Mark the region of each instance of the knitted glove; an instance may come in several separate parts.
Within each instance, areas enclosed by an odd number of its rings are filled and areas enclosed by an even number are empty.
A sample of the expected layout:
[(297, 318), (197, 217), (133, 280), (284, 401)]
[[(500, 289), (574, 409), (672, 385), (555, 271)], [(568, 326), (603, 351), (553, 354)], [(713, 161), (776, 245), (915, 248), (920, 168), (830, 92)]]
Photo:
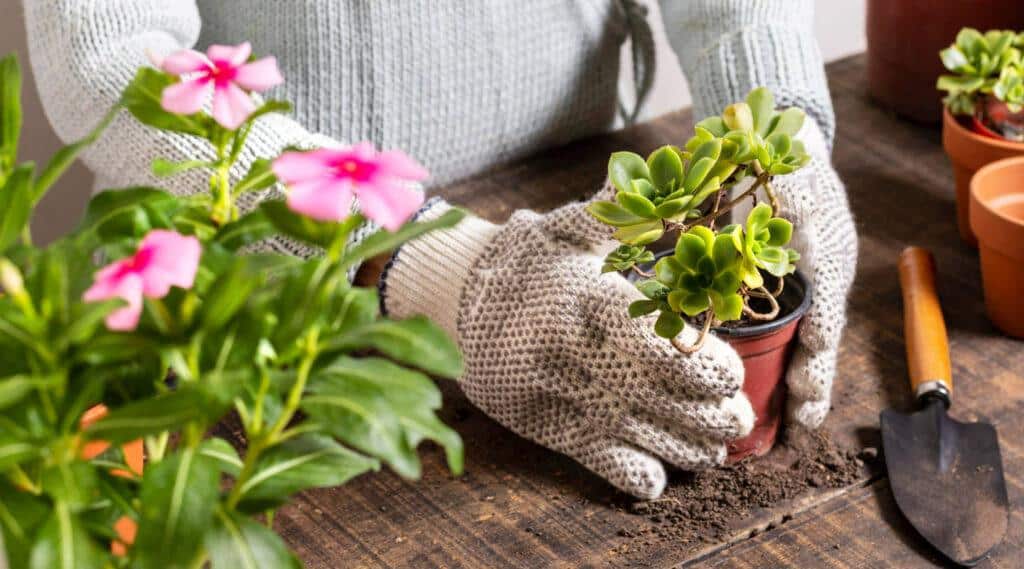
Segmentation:
[[(630, 302), (642, 297), (633, 285), (615, 273), (600, 274), (603, 257), (594, 249), (609, 238), (608, 230), (584, 211), (584, 203), (574, 203), (544, 215), (520, 210), (502, 227), (472, 217), (451, 230), (435, 233), (403, 246), (382, 278), (382, 300), (387, 311), (397, 317), (423, 313), (450, 330), (464, 351), (467, 368), (460, 384), (469, 400), (494, 419), (520, 435), (573, 458), (620, 489), (641, 498), (657, 498), (667, 483), (661, 460), (684, 469), (698, 469), (721, 464), (726, 456), (725, 441), (749, 433), (755, 416), (742, 391), (743, 365), (736, 353), (722, 341), (711, 337), (700, 352), (685, 357), (653, 333), (650, 319), (631, 319), (626, 311)], [(420, 218), (436, 217), (450, 207), (440, 200), (429, 203)], [(692, 344), (697, 333), (690, 328), (681, 339)]]
[[(788, 420), (815, 428), (822, 423), (829, 409), (838, 347), (845, 322), (845, 303), (854, 276), (857, 256), (857, 236), (843, 185), (831, 166), (829, 154), (836, 127), (822, 59), (813, 31), (814, 0), (660, 0), (666, 33), (688, 79), (694, 99), (695, 119), (718, 114), (729, 104), (743, 100), (752, 89), (763, 85), (773, 92), (779, 107), (796, 106), (806, 111), (810, 119), (800, 134), (813, 162), (794, 175), (779, 177), (775, 185), (782, 209), (780, 215), (794, 222), (794, 247), (802, 254), (799, 269), (809, 278), (813, 289), (813, 308), (801, 323), (798, 348), (789, 369)], [(736, 211), (734, 219), (742, 219), (746, 212)]]

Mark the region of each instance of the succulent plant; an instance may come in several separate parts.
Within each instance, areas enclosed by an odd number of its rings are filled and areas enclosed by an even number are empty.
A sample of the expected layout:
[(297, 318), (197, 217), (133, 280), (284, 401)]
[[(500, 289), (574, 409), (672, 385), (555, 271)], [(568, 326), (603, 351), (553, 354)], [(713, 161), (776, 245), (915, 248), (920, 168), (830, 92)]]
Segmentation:
[[(789, 222), (774, 215), (778, 206), (771, 184), (773, 178), (793, 173), (811, 161), (802, 143), (794, 137), (804, 125), (805, 113), (799, 108), (776, 109), (774, 97), (767, 88), (754, 89), (744, 101), (730, 105), (721, 114), (696, 123), (693, 136), (681, 147), (666, 145), (652, 152), (646, 159), (632, 152), (615, 152), (609, 160), (608, 178), (617, 191), (614, 201), (597, 201), (588, 206), (592, 216), (616, 229), (612, 236), (623, 244), (605, 258), (604, 270), (645, 272), (636, 267), (653, 260), (644, 247), (670, 232), (678, 233), (674, 253), (657, 261), (653, 276), (636, 284), (645, 298), (630, 305), (630, 315), (637, 317), (659, 312), (653, 329), (685, 352), (700, 347), (704, 334), (694, 347), (685, 348), (674, 342), (688, 320), (703, 317), (705, 335), (712, 322), (733, 321), (745, 315), (758, 320), (775, 316), (756, 313), (748, 305), (749, 296), (772, 296), (764, 288), (764, 272), (779, 278), (793, 272), (800, 255), (787, 247), (794, 229)], [(746, 198), (766, 198), (752, 210), (744, 226), (730, 225), (716, 231), (715, 222)], [(750, 183), (735, 199), (728, 197), (737, 184)]]
[(1020, 105), (1021, 99), (1020, 76), (1022, 72), (1022, 48), (1024, 44), (1024, 33), (1019, 34), (1008, 30), (992, 30), (982, 33), (972, 28), (964, 28), (958, 34), (954, 43), (939, 53), (942, 63), (953, 75), (940, 75), (936, 87), (948, 93), (943, 102), (953, 114), (974, 114), (979, 97), (990, 94), (1009, 104)]

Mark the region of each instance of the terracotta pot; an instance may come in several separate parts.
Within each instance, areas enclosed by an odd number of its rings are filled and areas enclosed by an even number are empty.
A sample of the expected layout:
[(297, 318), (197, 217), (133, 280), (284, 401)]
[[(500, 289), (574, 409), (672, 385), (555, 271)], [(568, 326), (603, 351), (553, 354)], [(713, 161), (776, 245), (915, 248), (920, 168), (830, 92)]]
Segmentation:
[(868, 53), (868, 94), (882, 105), (914, 120), (934, 123), (939, 121), (942, 113), (941, 94), (935, 87), (937, 77), (945, 71), (937, 53), (952, 43), (962, 27), (973, 27), (983, 31), (990, 29), (1024, 29), (1024, 3), (1019, 0), (868, 0), (866, 25)]
[(1004, 139), (997, 139), (977, 134), (967, 127), (945, 109), (943, 123), (943, 144), (952, 164), (956, 187), (957, 223), (962, 238), (971, 245), (976, 245), (977, 241), (971, 229), (969, 218), (969, 195), (972, 176), (983, 166), (1001, 159), (1024, 155), (1024, 143), (1008, 141)]
[[(128, 478), (134, 478), (142, 475), (144, 463), (144, 450), (142, 439), (125, 443), (121, 446), (125, 461), (130, 471), (116, 469), (111, 471), (112, 475)], [(136, 521), (124, 515), (114, 523), (114, 529), (119, 538), (111, 543), (111, 550), (115, 555), (122, 556), (126, 554), (128, 548), (134, 541), (137, 529)], [(90, 441), (83, 445), (81, 452), (82, 458), (88, 460), (100, 455), (109, 448), (110, 444), (104, 441)], [(80, 421), (81, 428), (85, 428), (107, 415), (108, 409), (102, 404), (91, 408), (84, 413)]]
[(985, 299), (988, 314), (993, 323), (1009, 335), (1024, 339), (1024, 156), (997, 161), (982, 168), (972, 177), (970, 197), (970, 224), (978, 238)]
[(810, 308), (812, 296), (807, 283), (799, 273), (786, 277), (786, 286), (779, 300), (782, 316), (770, 322), (740, 327), (719, 327), (714, 329), (715, 334), (730, 344), (743, 359), (745, 374), (743, 390), (752, 404), (756, 417), (752, 432), (746, 437), (728, 443), (728, 462), (734, 462), (749, 456), (760, 456), (766, 454), (774, 445), (783, 419), (786, 391), (785, 378), (796, 341), (798, 324)]

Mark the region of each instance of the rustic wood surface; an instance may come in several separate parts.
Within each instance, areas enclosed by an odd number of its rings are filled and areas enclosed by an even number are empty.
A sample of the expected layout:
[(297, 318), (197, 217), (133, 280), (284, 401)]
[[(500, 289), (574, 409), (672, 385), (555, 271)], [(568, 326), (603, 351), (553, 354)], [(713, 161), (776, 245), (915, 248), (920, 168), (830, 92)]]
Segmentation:
[[(493, 567), (670, 566), (767, 568), (772, 567), (943, 567), (942, 562), (913, 531), (895, 508), (886, 479), (865, 474), (860, 482), (842, 490), (812, 492), (790, 504), (754, 514), (739, 524), (732, 538), (696, 552), (671, 541), (645, 546), (641, 557), (630, 555), (636, 548), (623, 534), (648, 522), (623, 510), (624, 497), (571, 461), (517, 437), (472, 408), (454, 385), (446, 384), (444, 419), (460, 432), (466, 444), (467, 473), (458, 479), (447, 474), (440, 451), (430, 446), (423, 451), (424, 475), (420, 482), (405, 482), (389, 472), (363, 477), (341, 488), (307, 492), (280, 513), (275, 524), (309, 567)], [(903, 354), (899, 287), (895, 265), (899, 250), (907, 244), (925, 245), (935, 253), (950, 339), (957, 390), (952, 414), (959, 419), (986, 419), (999, 430), (1013, 514), (1006, 539), (980, 567), (1024, 567), (1024, 514), (1021, 507), (1024, 475), (1024, 343), (1001, 336), (984, 317), (976, 252), (961, 243), (955, 227), (953, 182), (937, 129), (902, 122), (871, 105), (864, 94), (865, 72), (863, 56), (830, 64), (828, 72), (839, 125), (833, 161), (845, 183), (859, 225), (860, 255), (828, 427), (842, 444), (879, 447), (878, 413), (887, 406), (907, 410), (911, 402)], [(664, 143), (684, 141), (691, 124), (689, 113), (676, 113), (629, 130), (583, 141), (442, 190), (439, 194), (497, 222), (519, 208), (546, 210), (594, 191), (602, 181), (608, 153), (622, 148), (645, 153)]]

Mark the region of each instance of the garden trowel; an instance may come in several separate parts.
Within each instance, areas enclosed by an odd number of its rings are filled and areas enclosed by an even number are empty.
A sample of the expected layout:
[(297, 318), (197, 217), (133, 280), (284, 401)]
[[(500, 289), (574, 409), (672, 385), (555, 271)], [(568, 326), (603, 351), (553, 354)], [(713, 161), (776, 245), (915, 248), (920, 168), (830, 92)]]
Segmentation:
[(946, 330), (935, 287), (935, 265), (931, 254), (925, 249), (910, 246), (901, 253), (899, 268), (904, 307), (905, 340), (911, 385), (915, 393), (918, 411), (908, 414), (888, 410), (881, 412), (881, 431), (890, 484), (899, 508), (920, 534), (939, 551), (960, 565), (973, 566), (1002, 540), (1008, 525), (1009, 507), (997, 434), (993, 426), (986, 423), (964, 423), (951, 419), (947, 414), (953, 392)]

